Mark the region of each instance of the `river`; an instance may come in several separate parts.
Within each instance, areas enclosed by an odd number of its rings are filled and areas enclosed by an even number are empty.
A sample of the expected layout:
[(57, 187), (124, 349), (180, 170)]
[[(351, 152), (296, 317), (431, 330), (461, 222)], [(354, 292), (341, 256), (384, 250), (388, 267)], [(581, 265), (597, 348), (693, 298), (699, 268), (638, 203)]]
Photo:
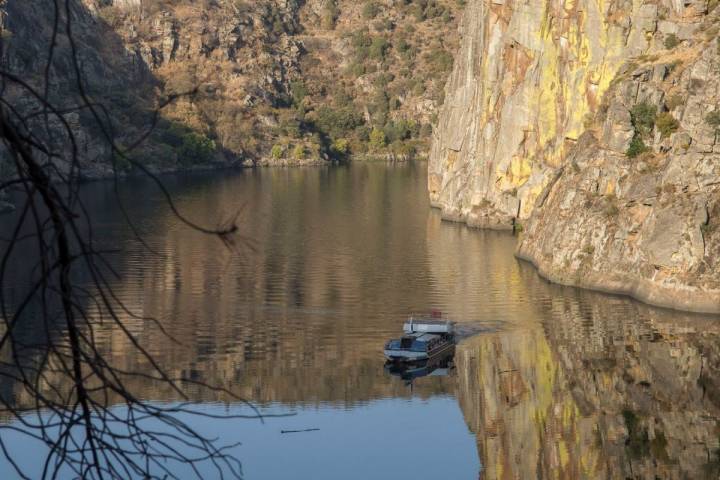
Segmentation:
[[(179, 342), (171, 341), (149, 322), (127, 317), (129, 328), (169, 372), (226, 387), (267, 413), (293, 415), (260, 421), (236, 419), (204, 425), (225, 439), (242, 442), (233, 452), (242, 461), (245, 478), (253, 480), (289, 479), (662, 478), (716, 478), (720, 469), (720, 321), (716, 318), (652, 308), (626, 298), (553, 285), (540, 278), (532, 267), (513, 257), (516, 239), (510, 233), (474, 230), (444, 221), (428, 206), (425, 163), (403, 165), (363, 164), (332, 168), (269, 169), (163, 177), (180, 210), (190, 218), (214, 227), (237, 215), (241, 239), (230, 249), (217, 239), (189, 230), (171, 214), (166, 203), (150, 182), (136, 179), (121, 182), (120, 197), (147, 246), (140, 244), (118, 210), (111, 182), (86, 184), (82, 193), (95, 221), (95, 234), (105, 246), (121, 249), (111, 260), (120, 277), (112, 287), (133, 313), (160, 318)], [(451, 367), (411, 381), (386, 373), (382, 356), (383, 342), (399, 333), (408, 312), (439, 309), (469, 332), (460, 343)], [(142, 367), (142, 361), (122, 333), (108, 326), (99, 339), (113, 361), (129, 369)], [(212, 412), (243, 411), (247, 408), (219, 394), (191, 390), (190, 394)], [(178, 401), (173, 391), (139, 382), (135, 386), (144, 398), (158, 402)], [(25, 282), (23, 261), (15, 261), (5, 288), (11, 298)], [(13, 455), (30, 464), (39, 453), (18, 436)], [(0, 217), (0, 228), (8, 232), (13, 216)], [(3, 379), (2, 391), (12, 393), (14, 386)]]

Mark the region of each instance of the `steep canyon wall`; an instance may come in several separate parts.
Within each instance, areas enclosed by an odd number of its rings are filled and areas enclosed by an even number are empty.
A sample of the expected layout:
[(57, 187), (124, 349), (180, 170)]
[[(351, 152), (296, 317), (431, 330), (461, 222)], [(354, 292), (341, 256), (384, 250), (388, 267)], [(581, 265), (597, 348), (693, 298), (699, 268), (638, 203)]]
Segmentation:
[(429, 190), (432, 203), (448, 218), (475, 226), (508, 229), (515, 225), (524, 231), (518, 254), (539, 266), (543, 274), (556, 282), (628, 294), (648, 302), (674, 308), (711, 312), (720, 311), (719, 275), (714, 267), (717, 240), (714, 214), (718, 197), (717, 103), (720, 74), (717, 39), (718, 18), (714, 2), (627, 1), (523, 2), (477, 0), (469, 3), (462, 25), (463, 40), (447, 90), (447, 98), (433, 144), (429, 168)]

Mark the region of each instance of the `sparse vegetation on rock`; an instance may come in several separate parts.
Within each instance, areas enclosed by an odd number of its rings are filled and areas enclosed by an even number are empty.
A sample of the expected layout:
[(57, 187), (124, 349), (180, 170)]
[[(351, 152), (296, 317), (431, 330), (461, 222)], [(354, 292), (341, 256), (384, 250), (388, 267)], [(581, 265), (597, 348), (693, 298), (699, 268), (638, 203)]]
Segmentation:
[(654, 128), (657, 114), (657, 107), (646, 102), (642, 102), (635, 105), (631, 110), (631, 121), (637, 134), (644, 135), (649, 134), (652, 130)]
[(720, 126), (720, 110), (715, 110), (715, 111), (708, 113), (705, 117), (705, 122), (709, 125), (719, 129)]
[[(390, 3), (376, 1), (314, 0), (302, 3), (261, 0), (254, 2), (230, 0), (179, 2), (163, 0), (136, 8), (113, 5), (99, 6), (98, 13), (123, 37), (130, 50), (137, 51), (166, 88), (176, 93), (199, 87), (200, 94), (191, 99), (180, 99), (167, 110), (167, 117), (213, 139), (226, 152), (249, 161), (277, 160), (271, 149), (276, 144), (294, 145), (307, 136), (308, 157), (318, 151), (321, 158), (344, 159), (355, 153), (427, 150), (429, 137), (420, 135), (420, 129), (428, 130), (443, 99), (443, 85), (452, 65), (457, 39), (455, 24), (463, 4), (454, 0), (419, 0)], [(374, 128), (387, 133), (388, 140), (384, 146), (370, 145), (369, 134)], [(400, 122), (415, 122), (410, 135), (394, 135), (390, 132)]]
[(678, 38), (674, 33), (669, 33), (666, 37), (664, 41), (664, 46), (668, 49), (673, 49), (680, 44), (680, 40)]
[(658, 114), (655, 121), (656, 126), (658, 130), (661, 134), (662, 138), (667, 138), (673, 133), (678, 130), (679, 126), (678, 120), (674, 118), (672, 114), (668, 112), (663, 112)]

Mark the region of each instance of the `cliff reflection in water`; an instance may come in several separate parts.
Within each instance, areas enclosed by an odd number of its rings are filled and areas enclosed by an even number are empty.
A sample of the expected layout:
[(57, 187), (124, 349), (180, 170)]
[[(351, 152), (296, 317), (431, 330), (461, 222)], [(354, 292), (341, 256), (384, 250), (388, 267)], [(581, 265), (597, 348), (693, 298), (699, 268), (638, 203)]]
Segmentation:
[(720, 396), (717, 367), (720, 360), (720, 324), (717, 320), (651, 309), (628, 300), (547, 285), (555, 294), (537, 307), (541, 322), (495, 334), (475, 337), (464, 344), (456, 358), (459, 377), (458, 398), (467, 421), (476, 434), (485, 478), (637, 478), (648, 479), (717, 478), (720, 474)]
[[(425, 166), (415, 166), (357, 165), (349, 168), (248, 171), (233, 175), (167, 179), (179, 208), (191, 218), (215, 223), (241, 209), (240, 223), (257, 248), (227, 251), (216, 240), (187, 230), (177, 223), (151, 185), (130, 181), (122, 187), (126, 205), (157, 257), (139, 245), (117, 211), (111, 186), (93, 183), (84, 190), (108, 247), (121, 247), (123, 253), (112, 261), (122, 277), (115, 286), (117, 294), (138, 315), (159, 317), (179, 342), (170, 341), (151, 322), (126, 317), (130, 329), (173, 377), (180, 375), (223, 386), (259, 404), (293, 407), (328, 405), (349, 410), (380, 399), (419, 397), (426, 399), (456, 397), (466, 421), (476, 437), (483, 478), (718, 478), (720, 320), (653, 309), (627, 299), (550, 285), (513, 257), (515, 239), (510, 234), (475, 230), (444, 222), (428, 207)], [(407, 312), (437, 308), (464, 324), (464, 331), (483, 331), (459, 343), (450, 375), (416, 378), (411, 391), (403, 380), (384, 372), (382, 348), (387, 339), (397, 335)], [(120, 369), (141, 370), (148, 367), (120, 333), (109, 323), (97, 336)], [(137, 379), (134, 388), (146, 398), (165, 401), (178, 399), (169, 389)], [(192, 391), (195, 400), (227, 400), (221, 393)], [(4, 395), (12, 395), (13, 385), (2, 384)], [(17, 401), (28, 406), (33, 401), (18, 395)], [(25, 282), (18, 274), (12, 289)], [(466, 435), (465, 424), (453, 427)]]

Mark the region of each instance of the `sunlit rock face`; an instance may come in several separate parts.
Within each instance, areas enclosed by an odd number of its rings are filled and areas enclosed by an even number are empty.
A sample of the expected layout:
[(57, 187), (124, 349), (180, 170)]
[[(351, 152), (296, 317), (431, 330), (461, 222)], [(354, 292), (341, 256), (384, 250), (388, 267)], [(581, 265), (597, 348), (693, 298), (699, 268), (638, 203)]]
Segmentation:
[(433, 143), (429, 168), (429, 190), (432, 203), (443, 210), (444, 217), (483, 227), (510, 228), (513, 218), (526, 219), (531, 215), (535, 201), (558, 168), (567, 162), (566, 156), (582, 134), (624, 61), (639, 55), (663, 50), (666, 37), (671, 34), (679, 38), (689, 38), (707, 8), (704, 1), (678, 3), (667, 0), (655, 3), (620, 1), (597, 2), (588, 0), (523, 2), (506, 0), (470, 0), (462, 25), (463, 40), (447, 90), (446, 100)]
[[(717, 227), (720, 210), (720, 148), (717, 143), (717, 126), (712, 123), (720, 98), (720, 58), (716, 41), (718, 17), (714, 12), (700, 28), (693, 39), (665, 54), (643, 57), (623, 68), (606, 94), (596, 116), (538, 201), (519, 248), (519, 255), (534, 262), (546, 276), (557, 282), (627, 293), (647, 302), (677, 309), (711, 312), (720, 312), (720, 280), (716, 263), (720, 247)], [(632, 121), (632, 111), (640, 118), (640, 106), (658, 112), (654, 131), (643, 138), (647, 151), (633, 157), (630, 153), (639, 120)]]
[(720, 284), (715, 263), (719, 246), (716, 230), (720, 179), (717, 139), (720, 74), (720, 57), (716, 41), (720, 11), (708, 11), (707, 2), (659, 3), (625, 2), (494, 2), (472, 1), (464, 19), (462, 48), (448, 86), (448, 98), (433, 147), (429, 170), (429, 187), (432, 203), (443, 210), (444, 217), (481, 227), (510, 228), (519, 222), (525, 233), (518, 250), (519, 256), (536, 264), (543, 275), (556, 282), (628, 294), (649, 303), (679, 309), (706, 312), (720, 312)]
[(625, 321), (612, 311), (618, 307), (629, 308), (625, 300), (608, 297), (596, 302), (572, 302), (561, 298), (541, 308), (552, 312), (554, 318), (533, 329), (525, 329), (475, 337), (461, 347), (456, 357), (459, 380), (458, 396), (468, 425), (476, 432), (484, 479), (560, 478), (564, 479), (621, 478), (655, 479), (717, 478), (720, 465), (718, 438), (718, 380), (715, 367), (720, 358), (717, 342), (720, 330), (715, 322), (634, 306)]
[[(199, 87), (198, 95), (181, 96), (163, 111), (166, 117), (209, 135), (224, 149), (227, 157), (236, 156), (262, 164), (295, 164), (324, 163), (317, 154), (312, 161), (271, 158), (271, 146), (299, 142), (307, 131), (296, 132), (298, 122), (308, 124), (317, 120), (320, 108), (354, 100), (353, 113), (366, 117), (369, 127), (383, 127), (388, 119), (372, 118), (382, 93), (386, 118), (412, 120), (429, 128), (442, 103), (443, 88), (457, 43), (456, 28), (461, 6), (453, 0), (433, 1), (446, 15), (419, 20), (410, 2), (374, 2), (376, 13), (363, 12), (368, 3), (349, 0), (263, 0), (243, 1), (231, 0), (195, 1), (83, 0), (97, 16), (122, 38), (128, 53), (144, 63), (162, 83), (166, 93), (184, 93)], [(388, 41), (381, 59), (371, 61), (366, 71), (354, 38), (365, 31), (370, 38)], [(425, 157), (429, 146), (429, 133), (426, 129), (419, 151)], [(430, 72), (438, 56), (445, 58), (442, 71)], [(361, 154), (367, 139), (354, 146), (353, 153)], [(287, 108), (294, 102), (303, 108), (297, 111)]]

